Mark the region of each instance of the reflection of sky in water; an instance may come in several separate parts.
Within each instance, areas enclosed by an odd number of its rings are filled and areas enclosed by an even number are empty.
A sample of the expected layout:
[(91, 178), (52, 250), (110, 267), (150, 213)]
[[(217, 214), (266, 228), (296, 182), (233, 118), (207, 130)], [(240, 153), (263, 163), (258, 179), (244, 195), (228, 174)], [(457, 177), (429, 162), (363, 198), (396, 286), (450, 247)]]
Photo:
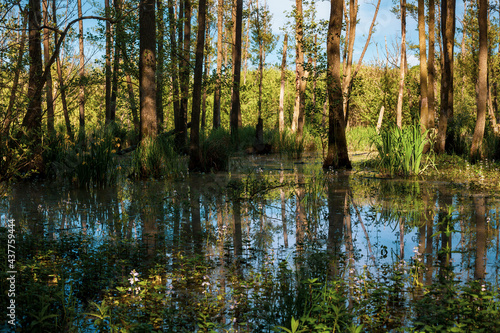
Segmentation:
[[(5, 227), (9, 218), (21, 219), (22, 228), (31, 232), (42, 225), (45, 237), (57, 239), (61, 232), (79, 233), (84, 232), (100, 243), (111, 237), (129, 238), (142, 241), (144, 211), (145, 207), (153, 207), (153, 223), (166, 225), (158, 236), (165, 238), (167, 243), (177, 241), (173, 226), (173, 205), (180, 205), (180, 233), (191, 221), (184, 211), (190, 207), (190, 197), (195, 190), (199, 193), (201, 224), (203, 229), (213, 232), (210, 239), (205, 237), (206, 252), (222, 257), (217, 242), (219, 231), (215, 199), (218, 191), (224, 191), (231, 176), (225, 174), (201, 176), (193, 180), (178, 183), (174, 191), (171, 183), (157, 182), (126, 182), (121, 186), (93, 191), (71, 190), (45, 184), (32, 184), (20, 183), (14, 186), (8, 196), (0, 201), (0, 225)], [(248, 205), (242, 200), (242, 232), (243, 256), (252, 257), (255, 249), (264, 253), (273, 251), (280, 259), (288, 258), (291, 268), (296, 251), (296, 230), (295, 217), (296, 201), (293, 190), (286, 188), (286, 223), (288, 247), (286, 249), (282, 217), (280, 194), (281, 188), (277, 187), (270, 198), (261, 201), (257, 200)], [(399, 224), (393, 221), (387, 221), (379, 213), (373, 214), (373, 207), (366, 203), (358, 206), (378, 266), (394, 263), (400, 252)], [(465, 198), (454, 205), (464, 205), (469, 214), (464, 224), (471, 229), (465, 237), (459, 232), (452, 233), (451, 243), (454, 251), (464, 250), (464, 253), (452, 253), (453, 264), (459, 279), (473, 278), (474, 272), (475, 250), (463, 248), (461, 241), (466, 239), (465, 247), (475, 245), (474, 223), (471, 219), (473, 208), (471, 198)], [(491, 227), (497, 228), (497, 201), (490, 197), (488, 201), (491, 211), (487, 214), (490, 218), (486, 259), (487, 279), (494, 283), (499, 271), (498, 254), (498, 232)], [(353, 243), (356, 260), (355, 269), (361, 271), (364, 265), (373, 266), (365, 233), (355, 211), (351, 208), (351, 219)], [(328, 234), (328, 200), (323, 196), (314, 227), (315, 233), (305, 233), (304, 239), (307, 246), (313, 236), (324, 252), (327, 248)], [(404, 243), (404, 260), (409, 263), (419, 242), (419, 231), (417, 227), (405, 228)], [(222, 200), (226, 240), (233, 241), (233, 227), (232, 200), (225, 195)], [(280, 165), (260, 163), (266, 168), (257, 174), (270, 174), (277, 178)], [(310, 166), (298, 165), (304, 173), (304, 181), (306, 185), (311, 175)], [(286, 166), (288, 180), (294, 180), (296, 166)], [(437, 250), (442, 244), (433, 237), (433, 260), (437, 259)], [(455, 229), (460, 229), (459, 217), (456, 212), (453, 218)], [(341, 250), (346, 253), (345, 239), (346, 233), (344, 229)], [(243, 179), (252, 173), (247, 172), (239, 175), (238, 179)], [(433, 234), (437, 231), (437, 217), (435, 217)], [(262, 263), (263, 258), (255, 258), (258, 264)], [(383, 258), (384, 246), (387, 250), (387, 256)], [(259, 215), (259, 211), (264, 213), (263, 220)], [(251, 160), (258, 165), (259, 160)]]

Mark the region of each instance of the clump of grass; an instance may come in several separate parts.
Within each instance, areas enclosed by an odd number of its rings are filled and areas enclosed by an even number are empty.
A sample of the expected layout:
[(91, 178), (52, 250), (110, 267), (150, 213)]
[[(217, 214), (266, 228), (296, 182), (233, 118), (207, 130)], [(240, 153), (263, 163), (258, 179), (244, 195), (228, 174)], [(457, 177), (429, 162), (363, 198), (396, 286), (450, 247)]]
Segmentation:
[(373, 136), (373, 142), (379, 153), (379, 166), (382, 171), (390, 175), (398, 175), (407, 176), (420, 174), (426, 167), (430, 161), (426, 161), (422, 166), (423, 153), (425, 145), (428, 141), (427, 136), (428, 131), (422, 132), (418, 124), (414, 124), (402, 129), (396, 126), (392, 126), (382, 130), (380, 134)]
[(281, 135), (276, 130), (273, 134), (272, 141), (272, 146), (275, 147), (281, 156), (285, 155), (289, 158), (294, 159), (299, 159), (302, 155), (305, 149), (304, 142), (305, 142), (304, 138), (297, 140), (296, 134), (295, 134), (288, 130), (285, 130)]
[(180, 158), (175, 151), (173, 139), (163, 135), (153, 138), (143, 139), (139, 146), (134, 153), (132, 159), (132, 171), (131, 176), (134, 178), (152, 178), (175, 177), (180, 174), (183, 168)]
[[(203, 136), (201, 143), (202, 164), (205, 171), (228, 171), (229, 160), (232, 153), (230, 133), (221, 127), (210, 132), (208, 136)], [(247, 135), (246, 130), (244, 135)]]
[(351, 127), (346, 130), (346, 137), (348, 145), (348, 150), (352, 152), (367, 152), (373, 150), (373, 141), (372, 139), (375, 134), (376, 136), (376, 130), (372, 127), (356, 126), (358, 127)]
[(111, 184), (116, 178), (120, 168), (116, 163), (115, 155), (121, 144), (121, 139), (115, 136), (115, 131), (112, 127), (106, 126), (107, 127), (98, 128), (88, 133), (87, 137), (79, 136), (78, 141), (73, 141), (67, 136), (59, 135), (55, 137), (53, 147), (46, 151), (44, 158), (49, 167), (49, 173), (69, 179), (82, 187), (99, 186), (105, 186)]

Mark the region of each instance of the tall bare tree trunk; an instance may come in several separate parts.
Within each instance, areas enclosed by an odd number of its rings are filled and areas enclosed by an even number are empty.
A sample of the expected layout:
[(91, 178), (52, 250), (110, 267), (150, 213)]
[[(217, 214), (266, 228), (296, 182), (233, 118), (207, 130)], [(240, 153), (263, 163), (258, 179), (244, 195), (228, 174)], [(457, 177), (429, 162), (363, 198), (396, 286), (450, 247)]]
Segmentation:
[(179, 132), (176, 133), (180, 136), (178, 140), (179, 148), (183, 151), (185, 150), (187, 142), (187, 121), (189, 92), (190, 66), (190, 55), (191, 33), (191, 21), (192, 9), (191, 0), (183, 0), (184, 21), (183, 52), (183, 56), (179, 66), (181, 66), (179, 70), (180, 82), (181, 98), (179, 114)]
[(155, 137), (157, 133), (156, 94), (156, 35), (155, 0), (144, 0), (140, 5), (139, 11), (140, 11), (139, 23), (140, 37), (139, 72), (140, 98), (140, 134), (141, 140), (151, 137)]
[(438, 130), (435, 148), (437, 153), (444, 153), (448, 121), (453, 115), (453, 63), (454, 55), (453, 51), (455, 32), (455, 8), (456, 4), (455, 0), (442, 0), (441, 5), (441, 30), (443, 47), (442, 58), (442, 65), (443, 63), (441, 82), (441, 111), (438, 126)]
[(435, 0), (429, 0), (429, 21), (428, 25), (429, 33), (429, 44), (428, 67), (428, 114), (427, 125), (429, 129), (434, 130), (435, 126), (435, 60)]
[[(113, 121), (111, 113), (111, 82), (112, 78), (111, 69), (111, 26), (109, 21), (106, 21), (106, 28), (105, 32), (106, 36), (105, 41), (106, 41), (105, 52), (105, 59), (106, 57), (105, 66), (105, 123), (107, 124)], [(110, 14), (110, 7), (109, 0), (105, 0), (105, 16), (109, 18)]]
[(283, 48), (283, 52), (281, 68), (281, 84), (280, 88), (279, 111), (279, 128), (280, 138), (282, 138), (283, 133), (285, 129), (284, 108), (285, 85), (286, 81), (286, 58), (287, 52), (288, 36), (286, 33), (284, 37)]
[(343, 74), (343, 83), (342, 87), (343, 95), (343, 108), (344, 118), (346, 121), (346, 125), (349, 117), (348, 112), (349, 94), (351, 83), (351, 79), (353, 56), (354, 45), (356, 33), (357, 17), (357, 0), (349, 0), (349, 19), (348, 40), (347, 57), (345, 67), (345, 71)]
[(181, 136), (178, 132), (181, 128), (180, 121), (179, 89), (179, 84), (178, 75), (179, 69), (177, 55), (178, 46), (180, 43), (178, 44), (175, 36), (176, 28), (174, 8), (175, 5), (173, 0), (168, 0), (168, 7), (169, 29), (170, 51), (170, 70), (171, 74), (172, 94), (172, 102), (174, 118), (174, 128), (176, 131), (176, 146), (179, 147), (178, 140)]
[[(54, 113), (53, 92), (52, 77), (49, 69), (47, 76), (45, 87), (46, 89), (47, 120), (47, 129), (49, 136), (55, 135), (54, 122)], [(44, 27), (43, 32), (44, 61), (45, 66), (47, 66), (49, 62), (50, 56), (50, 30)], [(48, 18), (49, 16), (48, 0), (42, 0), (43, 12), (43, 23), (45, 26), (49, 26)]]
[(420, 65), (420, 120), (421, 128), (425, 131), (428, 127), (428, 75), (427, 66), (426, 45), (425, 22), (425, 0), (418, 0), (418, 19), (419, 41)]
[(238, 130), (240, 123), (241, 114), (240, 113), (240, 93), (241, 67), (241, 56), (242, 34), (242, 22), (243, 0), (235, 0), (236, 6), (235, 35), (235, 42), (232, 49), (233, 57), (233, 85), (231, 101), (230, 126), (231, 130), (231, 135), (236, 142), (238, 141)]
[(303, 38), (304, 31), (303, 30), (303, 17), (302, 0), (296, 0), (296, 18), (295, 16), (296, 23), (295, 27), (296, 39), (296, 70), (295, 93), (295, 103), (291, 129), (293, 133), (296, 133), (297, 141), (301, 140), (304, 121), (305, 99), (306, 80), (305, 76), (304, 63)]
[(163, 103), (164, 81), (164, 60), (165, 56), (164, 43), (165, 30), (164, 13), (164, 6), (162, 0), (156, 0), (157, 2), (158, 21), (157, 44), (157, 83), (156, 104), (156, 108), (158, 123), (158, 131), (161, 132), (162, 130), (165, 118), (164, 111)]
[(216, 83), (214, 91), (213, 121), (213, 128), (216, 129), (220, 127), (221, 123), (221, 75), (222, 63), (223, 51), (222, 47), (223, 29), (223, 13), (224, 5), (223, 0), (218, 0), (217, 13), (217, 56), (216, 79)]
[(345, 134), (345, 125), (342, 102), (342, 89), (340, 75), (340, 40), (342, 25), (343, 0), (331, 0), (331, 8), (327, 41), (327, 86), (329, 105), (329, 122), (328, 145), (328, 152), (323, 165), (324, 169), (335, 168), (344, 168), (351, 169), (352, 167), (349, 159)]
[(471, 146), (470, 157), (472, 161), (474, 161), (483, 157), (482, 143), (484, 136), (487, 108), (488, 86), (488, 35), (488, 0), (479, 0), (478, 20), (479, 26), (479, 69), (478, 80), (477, 103), (477, 118)]
[(402, 126), (402, 117), (403, 99), (404, 87), (406, 64), (406, 0), (400, 0), (401, 16), (401, 54), (400, 75), (399, 90), (397, 106), (396, 120), (396, 124), (400, 129)]
[(199, 143), (200, 121), (203, 75), (203, 64), (205, 43), (206, 7), (206, 0), (199, 0), (198, 15), (198, 26), (196, 48), (193, 91), (193, 96), (191, 120), (190, 145), (190, 150), (189, 170), (203, 170), (200, 147)]
[[(80, 79), (79, 88), (79, 114), (80, 136), (85, 139), (85, 82), (84, 84), (85, 72), (84, 48), (83, 31), (83, 20), (79, 20), (79, 75)], [(82, 5), (81, 0), (78, 0), (78, 16), (80, 19), (83, 15), (82, 10)]]

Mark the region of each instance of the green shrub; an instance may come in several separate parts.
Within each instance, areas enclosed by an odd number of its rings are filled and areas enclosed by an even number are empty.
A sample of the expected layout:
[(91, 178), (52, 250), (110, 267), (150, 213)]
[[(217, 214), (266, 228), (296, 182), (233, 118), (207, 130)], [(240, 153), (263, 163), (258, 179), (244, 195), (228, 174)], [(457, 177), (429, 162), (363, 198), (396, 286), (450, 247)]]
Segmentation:
[[(208, 136), (203, 136), (201, 143), (202, 164), (203, 164), (204, 171), (228, 171), (229, 159), (232, 153), (230, 132), (222, 128), (217, 128), (219, 129), (212, 130)], [(247, 136), (249, 131), (244, 132)]]

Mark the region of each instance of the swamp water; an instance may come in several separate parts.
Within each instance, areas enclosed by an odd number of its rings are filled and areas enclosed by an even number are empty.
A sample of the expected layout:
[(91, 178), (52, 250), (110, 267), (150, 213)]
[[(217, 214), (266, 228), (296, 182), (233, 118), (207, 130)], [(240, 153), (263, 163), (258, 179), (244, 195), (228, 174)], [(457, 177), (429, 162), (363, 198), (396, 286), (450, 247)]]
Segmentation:
[[(460, 328), (464, 320), (491, 321), (487, 314), (463, 314), (464, 309), (479, 307), (472, 301), (485, 297), (480, 306), (498, 319), (500, 196), (472, 191), (468, 186), (435, 181), (383, 179), (368, 171), (323, 172), (320, 157), (308, 157), (299, 162), (271, 157), (251, 157), (232, 159), (230, 173), (189, 174), (175, 181), (122, 181), (110, 188), (85, 190), (67, 187), (50, 182), (21, 182), (11, 186), (0, 203), (2, 242), (7, 245), (7, 226), (13, 220), (16, 239), (16, 318), (19, 331), (80, 331), (183, 332), (202, 331), (267, 332), (282, 326), (293, 331), (293, 323), (308, 331), (344, 331), (357, 328), (361, 331), (404, 331), (439, 326)], [(7, 286), (2, 283), (2, 293), (7, 294)], [(2, 297), (2, 308), (9, 300)]]

